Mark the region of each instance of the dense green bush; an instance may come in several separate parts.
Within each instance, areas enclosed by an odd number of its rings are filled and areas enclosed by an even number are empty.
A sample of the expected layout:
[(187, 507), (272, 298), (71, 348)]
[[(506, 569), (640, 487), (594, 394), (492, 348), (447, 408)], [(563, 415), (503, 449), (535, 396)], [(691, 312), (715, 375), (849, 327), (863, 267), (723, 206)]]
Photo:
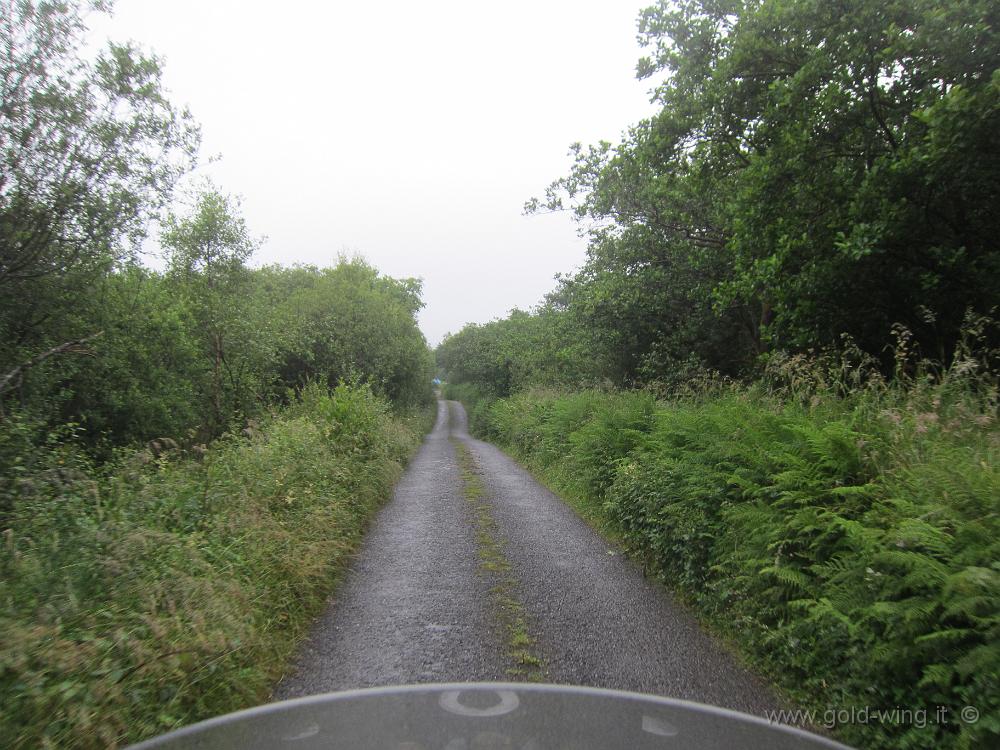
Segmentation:
[[(111, 11), (111, 2), (26, 2), (7, 2), (0, 13), (0, 34), (9, 53), (0, 58), (0, 325), (0, 430), (11, 411), (36, 430), (21, 432), (39, 445), (50, 443), (47, 434), (74, 424), (92, 457), (103, 462), (116, 449), (163, 437), (187, 445), (211, 441), (229, 429), (239, 429), (307, 381), (362, 381), (403, 409), (431, 401), (432, 357), (415, 320), (422, 304), (420, 280), (388, 278), (360, 259), (340, 258), (334, 267), (252, 268), (251, 257), (263, 240), (254, 236), (242, 215), (239, 201), (205, 181), (183, 198), (173, 191), (178, 179), (196, 164), (199, 133), (189, 114), (171, 104), (161, 86), (161, 62), (132, 45), (112, 45), (101, 54), (86, 43), (89, 11)], [(166, 262), (162, 272), (143, 267), (138, 248), (157, 251)], [(146, 233), (159, 226), (158, 248), (151, 247)], [(11, 471), (0, 450), (0, 477)]]
[[(263, 702), (306, 628), (326, 599), (336, 575), (373, 509), (385, 498), (428, 423), (425, 411), (400, 419), (367, 387), (341, 386), (329, 393), (313, 384), (302, 391), (294, 404), (241, 436), (224, 436), (199, 458), (179, 452), (122, 454), (116, 465), (98, 473), (63, 435), (57, 450), (45, 450), (6, 487), (7, 520), (0, 555), (0, 746), (20, 748), (43, 746), (112, 747), (215, 715)], [(9, 421), (0, 448), (13, 451), (20, 446)]]
[[(871, 724), (839, 727), (843, 738), (865, 747), (987, 747), (1000, 736), (1000, 699), (995, 688), (1000, 669), (1000, 468), (1000, 436), (995, 385), (962, 374), (966, 361), (941, 378), (861, 388), (846, 399), (821, 386), (776, 389), (733, 387), (657, 403), (647, 393), (527, 392), (491, 404), (489, 432), (597, 521), (607, 525), (648, 565), (682, 593), (804, 705), (817, 708), (861, 706), (934, 710), (946, 706), (950, 724)], [(967, 704), (978, 708), (981, 717), (976, 724), (962, 724), (958, 713)]]
[(456, 384), (446, 383), (443, 387), (442, 392), (443, 398), (460, 401), (467, 405), (467, 412), (469, 428), (474, 434), (487, 435), (490, 429), (489, 407), (497, 398), (477, 385), (469, 383)]
[(432, 355), (416, 323), (416, 316), (423, 306), (420, 281), (416, 279), (396, 279), (382, 275), (363, 260), (341, 258), (336, 267), (320, 269), (300, 266), (291, 268), (269, 267), (256, 272), (257, 285), (269, 296), (268, 312), (280, 311), (293, 335), (287, 336), (280, 348), (280, 384), (296, 388), (311, 379), (323, 379), (331, 383), (344, 379), (360, 378), (397, 405), (411, 406), (429, 403), (431, 399)]
[[(5, 52), (0, 60), (0, 537), (0, 747), (112, 746), (262, 700), (311, 616), (325, 599), (338, 566), (376, 503), (385, 496), (424, 424), (407, 413), (431, 403), (432, 362), (415, 317), (422, 305), (419, 280), (387, 278), (361, 260), (340, 259), (335, 268), (253, 268), (249, 260), (261, 241), (251, 234), (235, 199), (205, 184), (183, 205), (173, 187), (195, 165), (200, 132), (188, 113), (170, 103), (161, 84), (161, 62), (130, 43), (95, 52), (87, 39), (88, 11), (111, 11), (111, 2), (4, 2), (0, 25)], [(157, 223), (164, 270), (143, 268), (138, 251)], [(318, 385), (345, 383), (329, 393)]]
[(618, 463), (635, 448), (641, 434), (649, 429), (654, 415), (655, 400), (647, 394), (587, 391), (576, 394), (570, 399), (560, 398), (555, 392), (531, 391), (494, 404), (490, 411), (490, 424), (494, 433), (522, 455), (531, 455), (539, 467), (561, 471), (565, 481), (572, 483), (574, 489), (581, 493), (603, 495), (611, 483)]

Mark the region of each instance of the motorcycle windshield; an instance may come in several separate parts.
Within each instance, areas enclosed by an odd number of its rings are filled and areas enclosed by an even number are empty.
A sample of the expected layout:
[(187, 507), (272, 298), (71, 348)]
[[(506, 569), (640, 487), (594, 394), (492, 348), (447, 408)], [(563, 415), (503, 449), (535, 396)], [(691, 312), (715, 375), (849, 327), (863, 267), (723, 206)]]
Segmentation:
[(561, 686), (489, 683), (409, 686), (340, 692), (275, 703), (205, 721), (133, 746), (133, 750), (177, 750), (199, 748), (253, 750), (260, 748), (382, 750), (524, 750), (669, 749), (706, 750), (710, 748), (771, 750), (846, 747), (831, 740), (751, 716), (694, 703), (617, 691)]

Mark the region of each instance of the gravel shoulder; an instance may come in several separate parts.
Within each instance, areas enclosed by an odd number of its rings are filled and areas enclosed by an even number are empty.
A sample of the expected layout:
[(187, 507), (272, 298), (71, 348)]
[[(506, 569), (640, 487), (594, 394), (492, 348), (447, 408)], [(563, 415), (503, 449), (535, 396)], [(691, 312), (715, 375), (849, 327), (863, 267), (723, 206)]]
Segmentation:
[[(549, 682), (631, 690), (706, 703), (755, 714), (784, 707), (765, 682), (745, 670), (725, 648), (701, 629), (696, 619), (661, 586), (649, 581), (568, 507), (498, 448), (468, 436), (464, 409), (456, 402), (439, 401), (437, 422), (397, 487), (393, 498), (377, 516), (352, 567), (303, 646), (294, 670), (277, 685), (273, 698), (282, 699), (335, 690), (382, 685), (454, 681), (512, 680), (511, 645), (497, 606), (495, 579), (485, 571), (481, 529), (483, 511), (489, 513), (494, 536), (511, 584), (510, 596), (515, 599), (543, 671), (535, 678)], [(465, 446), (484, 493), (477, 506), (471, 503), (452, 440)]]

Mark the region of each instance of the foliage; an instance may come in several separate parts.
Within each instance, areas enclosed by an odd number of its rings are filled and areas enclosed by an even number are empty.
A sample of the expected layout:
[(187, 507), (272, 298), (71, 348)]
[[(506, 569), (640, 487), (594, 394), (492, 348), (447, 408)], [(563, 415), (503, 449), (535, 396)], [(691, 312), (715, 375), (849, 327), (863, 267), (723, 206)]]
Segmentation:
[[(362, 261), (341, 261), (335, 268), (252, 269), (251, 255), (259, 243), (246, 226), (237, 200), (208, 185), (182, 214), (164, 214), (177, 179), (192, 167), (199, 134), (188, 116), (165, 100), (158, 61), (129, 46), (114, 46), (91, 63), (80, 57), (85, 26), (82, 2), (0, 2), (0, 87), (0, 532), (0, 743), (5, 747), (113, 747), (197, 720), (262, 702), (333, 582), (374, 506), (385, 496), (428, 421), (416, 408), (431, 401), (431, 354), (417, 326), (420, 282), (386, 278)], [(144, 269), (134, 253), (152, 218), (159, 218), (166, 270)]]
[[(143, 236), (149, 219), (167, 203), (176, 180), (193, 166), (200, 135), (186, 112), (177, 109), (164, 96), (159, 62), (132, 45), (112, 45), (90, 62), (80, 56), (85, 27), (82, 1), (4, 0), (0, 5), (0, 130), (0, 309), (0, 362), (12, 365), (59, 343), (95, 332), (82, 327), (73, 310), (86, 299), (92, 283), (118, 261), (127, 257)], [(101, 10), (111, 3), (94, 3)]]
[(457, 333), (447, 335), (436, 350), (436, 363), (448, 379), (457, 383), (471, 383), (496, 397), (504, 397), (530, 385), (553, 386), (579, 383), (594, 371), (587, 361), (590, 351), (585, 342), (574, 339), (575, 329), (568, 317), (551, 306), (543, 306), (531, 313), (515, 310), (506, 318), (481, 325), (469, 324)]
[[(836, 381), (824, 365), (807, 378), (802, 363), (776, 365), (771, 381), (795, 386), (725, 386), (659, 403), (646, 393), (525, 391), (489, 407), (489, 432), (581, 508), (622, 538), (637, 556), (739, 643), (743, 650), (807, 707), (948, 707), (948, 725), (871, 724), (840, 727), (844, 740), (865, 747), (988, 747), (1000, 737), (1000, 708), (993, 685), (1000, 668), (1000, 583), (997, 508), (1000, 487), (996, 383), (963, 360), (943, 374), (924, 371), (910, 383), (889, 386), (877, 378), (865, 386)], [(959, 711), (970, 704), (982, 715), (975, 725), (959, 721)]]
[(31, 398), (25, 400), (44, 409), (48, 374), (61, 379), (62, 400), (54, 420), (78, 422), (85, 431), (85, 439), (95, 453), (106, 455), (111, 448), (168, 436), (182, 441), (202, 420), (204, 401), (202, 393), (208, 385), (197, 319), (188, 300), (160, 275), (133, 264), (106, 276), (93, 286), (92, 307), (86, 311), (91, 326), (105, 333), (92, 344), (93, 356), (56, 362), (52, 368), (30, 373)]
[(161, 237), (161, 244), (168, 256), (167, 282), (172, 292), (184, 301), (194, 323), (194, 335), (203, 358), (204, 382), (200, 384), (200, 413), (205, 415), (204, 438), (210, 438), (220, 433), (234, 416), (253, 414), (255, 402), (265, 401), (274, 376), (280, 335), (270, 311), (254, 297), (252, 275), (246, 264), (261, 241), (252, 238), (234, 200), (210, 189), (199, 195), (190, 216), (181, 218), (168, 214)]
[(443, 389), (442, 396), (446, 399), (460, 401), (466, 405), (469, 424), (469, 428), (473, 433), (484, 436), (488, 435), (490, 431), (490, 406), (497, 400), (493, 396), (485, 393), (472, 383), (457, 384), (445, 383)]
[[(31, 369), (6, 400), (9, 407), (37, 421), (36, 440), (43, 440), (44, 431), (69, 421), (80, 425), (92, 455), (106, 459), (114, 448), (166, 437), (188, 444), (208, 441), (265, 413), (270, 405), (284, 400), (287, 392), (317, 378), (334, 384), (341, 380), (365, 381), (401, 409), (428, 403), (431, 397), (432, 356), (415, 321), (419, 287), (380, 275), (363, 261), (343, 261), (335, 268), (251, 269), (240, 260), (225, 268), (170, 268), (164, 274), (127, 264), (92, 283), (92, 296), (73, 313), (80, 327), (104, 332), (89, 345), (88, 356), (52, 358)], [(399, 293), (404, 286), (414, 291), (404, 300)]]
[[(116, 465), (98, 473), (66, 442), (57, 453), (46, 451), (4, 488), (11, 511), (0, 555), (0, 685), (0, 734), (4, 747), (114, 747), (205, 718), (263, 702), (302, 634), (325, 601), (331, 586), (373, 509), (388, 495), (401, 466), (416, 447), (428, 420), (422, 412), (403, 419), (391, 415), (389, 404), (364, 387), (339, 386), (331, 392), (312, 384), (286, 410), (246, 436), (224, 438), (199, 457), (175, 451), (156, 457), (147, 451), (124, 454)], [(0, 451), (16, 439), (17, 427), (9, 420), (0, 431)]]
[(966, 310), (987, 314), (1000, 296), (1000, 260), (996, 206), (1000, 193), (996, 132), (1000, 131), (1000, 41), (995, 4), (979, 0), (822, 3), (811, 0), (660, 1), (639, 16), (639, 38), (650, 54), (639, 63), (640, 78), (661, 79), (652, 94), (661, 111), (628, 130), (620, 144), (574, 145), (572, 172), (551, 185), (544, 199), (529, 201), (528, 211), (573, 209), (591, 238), (584, 269), (562, 281), (550, 300), (576, 322), (572, 336), (594, 342), (605, 373), (617, 384), (668, 379), (691, 363), (730, 375), (748, 372), (760, 354), (777, 350), (800, 352), (838, 345), (846, 332), (863, 350), (880, 355), (891, 342), (891, 326), (904, 324), (924, 354), (946, 362), (952, 355)]
[[(165, 437), (187, 445), (210, 441), (232, 428), (241, 428), (311, 379), (366, 381), (401, 409), (430, 401), (431, 358), (415, 318), (422, 304), (420, 281), (388, 279), (360, 260), (342, 261), (333, 269), (252, 269), (252, 253), (261, 243), (248, 229), (237, 200), (207, 183), (196, 192), (186, 212), (165, 212), (177, 179), (193, 166), (199, 133), (188, 116), (164, 98), (159, 61), (130, 46), (114, 46), (92, 61), (82, 57), (86, 10), (83, 2), (24, 2), (4, 3), (0, 35), (6, 54), (0, 68), (3, 90), (0, 124), (0, 422), (14, 411), (37, 446), (66, 423), (78, 426), (91, 456), (104, 461), (119, 447)], [(133, 253), (153, 217), (160, 220), (159, 244), (168, 264), (165, 272), (142, 268)], [(93, 3), (93, 10), (108, 10), (110, 3)]]
[(420, 279), (395, 279), (384, 276), (362, 260), (341, 258), (337, 266), (325, 269), (306, 267), (261, 269), (259, 277), (262, 290), (272, 298), (271, 309), (287, 310), (282, 326), (287, 331), (296, 331), (280, 349), (278, 367), (281, 385), (295, 387), (316, 378), (333, 383), (339, 380), (361, 379), (397, 404), (408, 405), (427, 403), (431, 396), (430, 382), (433, 377), (432, 356), (417, 325), (416, 315), (423, 306)]

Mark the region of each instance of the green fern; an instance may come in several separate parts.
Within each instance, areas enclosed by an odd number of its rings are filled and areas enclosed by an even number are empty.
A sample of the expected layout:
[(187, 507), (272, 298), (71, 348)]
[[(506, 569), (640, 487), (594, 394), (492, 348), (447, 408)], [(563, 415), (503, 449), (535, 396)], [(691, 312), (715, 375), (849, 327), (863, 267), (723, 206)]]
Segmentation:
[[(806, 407), (748, 391), (659, 405), (648, 413), (648, 401), (626, 404), (633, 394), (580, 394), (525, 397), (517, 403), (517, 434), (549, 430), (538, 415), (570, 414), (559, 428), (579, 436), (549, 435), (533, 450), (546, 451), (575, 493), (583, 477), (598, 477), (604, 511), (631, 546), (774, 673), (804, 701), (822, 705), (946, 706), (955, 711), (977, 704), (984, 714), (976, 726), (949, 725), (922, 732), (903, 726), (858, 727), (845, 738), (859, 746), (913, 748), (990, 746), (1000, 707), (994, 680), (1000, 672), (1000, 438), (991, 402), (953, 393), (937, 408), (934, 395), (884, 391)], [(939, 425), (950, 419), (946, 407), (974, 415), (992, 409), (989, 431), (918, 432), (914, 416), (940, 407)], [(887, 409), (905, 416), (897, 421), (884, 418)], [(627, 423), (622, 414), (641, 419), (641, 428)], [(536, 408), (531, 399), (547, 401), (552, 408)]]

